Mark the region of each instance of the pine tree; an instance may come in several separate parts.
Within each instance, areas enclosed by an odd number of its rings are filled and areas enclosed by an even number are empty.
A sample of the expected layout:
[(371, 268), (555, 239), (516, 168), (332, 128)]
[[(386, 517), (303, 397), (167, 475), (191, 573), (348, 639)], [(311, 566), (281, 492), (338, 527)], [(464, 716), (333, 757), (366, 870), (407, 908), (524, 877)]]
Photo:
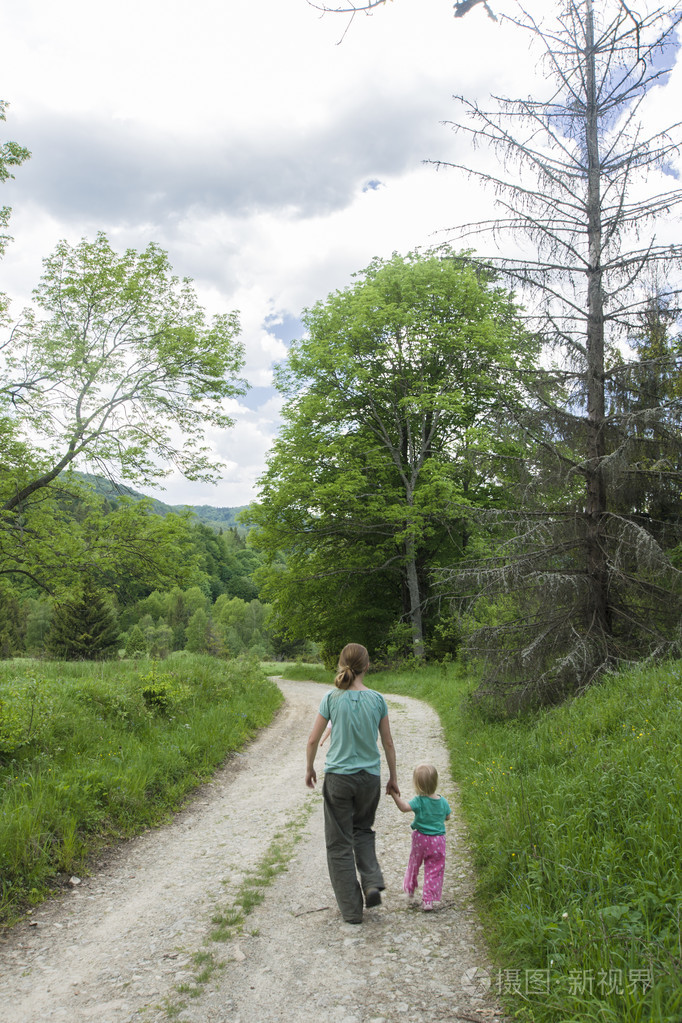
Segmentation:
[[(658, 221), (682, 202), (682, 189), (643, 194), (640, 181), (665, 168), (677, 151), (680, 124), (647, 136), (640, 119), (649, 92), (665, 83), (682, 9), (678, 3), (640, 13), (620, 0), (566, 0), (541, 24), (519, 5), (517, 17), (508, 18), (543, 48), (548, 86), (547, 98), (496, 99), (488, 110), (460, 97), (466, 115), (455, 127), (501, 155), (498, 175), (472, 164), (455, 166), (493, 188), (502, 215), (486, 224), (470, 225), (461, 232), (518, 238), (520, 256), (488, 260), (521, 291), (533, 328), (546, 339), (553, 366), (528, 379), (530, 398), (518, 425), (533, 444), (533, 457), (519, 473), (525, 485), (518, 495), (519, 511), (504, 514), (510, 536), (491, 558), (457, 580), (497, 602), (499, 617), (480, 631), (474, 645), (489, 665), (482, 690), (517, 707), (519, 692), (549, 701), (583, 688), (605, 671), (631, 661), (677, 651), (680, 577), (668, 558), (651, 502), (644, 516), (639, 494), (623, 500), (636, 472), (635, 460), (654, 436), (679, 449), (682, 414), (679, 391), (637, 389), (635, 384), (679, 376), (682, 365), (678, 343), (656, 354), (653, 335), (643, 359), (637, 359), (637, 337), (650, 306), (650, 280), (665, 281), (657, 300), (675, 316), (680, 292), (677, 275), (682, 255), (682, 246), (658, 244), (655, 233)], [(679, 454), (647, 464), (646, 473), (658, 494), (679, 485)], [(513, 165), (523, 170), (523, 178), (506, 175)]]
[(86, 577), (80, 593), (56, 606), (48, 639), (48, 649), (53, 656), (67, 660), (103, 660), (114, 655), (118, 646), (119, 634), (116, 616), (102, 592), (97, 589), (91, 579)]
[(143, 632), (139, 624), (135, 624), (131, 630), (126, 643), (125, 650), (126, 657), (144, 656), (147, 652), (147, 643)]

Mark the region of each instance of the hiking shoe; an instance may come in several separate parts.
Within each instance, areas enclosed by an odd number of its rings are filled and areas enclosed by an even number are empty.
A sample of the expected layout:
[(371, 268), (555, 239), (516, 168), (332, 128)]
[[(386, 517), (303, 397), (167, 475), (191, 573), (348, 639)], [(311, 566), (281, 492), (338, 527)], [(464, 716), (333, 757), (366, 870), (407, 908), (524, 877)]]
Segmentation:
[(375, 887), (369, 887), (365, 893), (365, 904), (367, 908), (375, 907), (380, 905), (382, 900), (381, 897), (381, 892), (379, 888)]

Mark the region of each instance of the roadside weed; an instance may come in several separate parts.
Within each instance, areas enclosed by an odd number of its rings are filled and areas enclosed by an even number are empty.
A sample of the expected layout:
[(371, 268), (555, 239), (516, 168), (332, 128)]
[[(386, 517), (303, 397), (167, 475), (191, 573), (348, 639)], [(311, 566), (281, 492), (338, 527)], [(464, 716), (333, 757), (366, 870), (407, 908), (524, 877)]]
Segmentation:
[(104, 663), (11, 661), (0, 665), (0, 924), (11, 924), (27, 906), (47, 896), (59, 875), (85, 870), (88, 858), (107, 842), (132, 835), (163, 820), (234, 751), (270, 721), (282, 695), (254, 661), (221, 661), (211, 657), (188, 656), (164, 661), (163, 673), (151, 662)]

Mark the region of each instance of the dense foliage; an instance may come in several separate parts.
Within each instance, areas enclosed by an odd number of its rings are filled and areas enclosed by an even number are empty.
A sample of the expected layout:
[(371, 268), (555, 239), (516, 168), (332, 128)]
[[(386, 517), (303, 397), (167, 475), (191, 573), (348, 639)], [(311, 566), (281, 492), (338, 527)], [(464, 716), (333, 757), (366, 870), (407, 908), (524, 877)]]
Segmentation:
[[(0, 576), (21, 576), (51, 593), (74, 586), (83, 570), (112, 565), (123, 575), (125, 562), (133, 578), (142, 571), (162, 572), (170, 522), (158, 536), (159, 517), (145, 517), (134, 502), (121, 503), (111, 515), (101, 518), (101, 502), (87, 492), (81, 476), (72, 470), (89, 466), (129, 481), (150, 482), (167, 475), (173, 465), (189, 479), (215, 480), (219, 474), (204, 445), (206, 429), (230, 427), (224, 399), (244, 392), (237, 374), (244, 363), (236, 313), (218, 316), (209, 321), (198, 302), (191, 282), (174, 277), (166, 253), (152, 243), (142, 252), (116, 253), (102, 233), (92, 242), (84, 240), (73, 248), (63, 241), (45, 261), (43, 275), (33, 294), (33, 305), (13, 324), (3, 322), (4, 336), (0, 341), (0, 443), (4, 452), (0, 469)], [(81, 516), (68, 515), (73, 503), (80, 505)]]
[(236, 660), (227, 664), (205, 657), (177, 655), (162, 666), (155, 662), (100, 665), (26, 662), (5, 664), (0, 671), (0, 924), (11, 920), (28, 904), (43, 900), (58, 874), (78, 872), (103, 842), (134, 834), (162, 820), (184, 796), (271, 718), (282, 698), (276, 686), (266, 679), (255, 660)]
[(305, 312), (306, 337), (294, 342), (278, 376), (278, 386), (287, 399), (283, 412), (284, 424), (260, 482), (259, 502), (249, 510), (254, 545), (266, 555), (266, 567), (259, 575), (265, 596), (273, 603), (279, 630), (298, 640), (311, 635), (335, 653), (350, 633), (375, 653), (406, 649), (419, 658), (438, 647), (452, 655), (458, 643), (441, 614), (432, 582), (434, 569), (458, 561), (470, 542), (470, 508), (506, 504), (503, 449), (514, 447), (498, 417), (500, 377), (508, 379), (507, 402), (521, 400), (520, 372), (531, 365), (537, 346), (521, 326), (512, 296), (495, 285), (494, 276), (476, 266), (468, 254), (442, 250), (372, 261), (352, 286), (335, 293)]
[[(145, 571), (139, 560), (134, 570), (128, 562), (93, 561), (87, 573), (78, 576), (70, 588), (61, 587), (53, 597), (22, 577), (0, 579), (0, 656), (5, 658), (19, 655), (42, 656), (53, 654), (63, 659), (98, 659), (122, 655), (164, 658), (177, 649), (228, 657), (250, 652), (263, 657), (280, 653), (280, 642), (269, 623), (268, 607), (260, 601), (253, 575), (261, 560), (236, 527), (217, 531), (189, 516), (156, 515), (144, 504), (125, 498), (125, 521), (139, 526), (138, 544), (144, 529), (158, 540), (154, 558), (163, 571)], [(120, 543), (123, 535), (116, 505), (99, 506), (98, 537), (115, 536)], [(83, 504), (73, 504), (64, 519), (64, 530), (78, 517), (84, 522), (91, 513), (91, 496)]]
[(89, 577), (85, 576), (80, 592), (71, 599), (57, 604), (54, 610), (47, 643), (49, 652), (57, 659), (70, 660), (100, 660), (112, 656), (118, 649), (118, 628), (115, 614), (104, 596), (98, 591)]

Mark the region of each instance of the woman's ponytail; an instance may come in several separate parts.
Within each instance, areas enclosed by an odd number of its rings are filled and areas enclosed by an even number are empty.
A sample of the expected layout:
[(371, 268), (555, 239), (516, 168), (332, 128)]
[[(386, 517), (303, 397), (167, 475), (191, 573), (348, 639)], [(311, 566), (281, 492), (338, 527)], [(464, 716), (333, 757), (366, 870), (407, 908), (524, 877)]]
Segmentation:
[(337, 673), (335, 677), (335, 686), (342, 690), (350, 689), (356, 677), (365, 673), (369, 667), (369, 656), (365, 647), (359, 644), (352, 643), (346, 645), (341, 652), (338, 665)]

